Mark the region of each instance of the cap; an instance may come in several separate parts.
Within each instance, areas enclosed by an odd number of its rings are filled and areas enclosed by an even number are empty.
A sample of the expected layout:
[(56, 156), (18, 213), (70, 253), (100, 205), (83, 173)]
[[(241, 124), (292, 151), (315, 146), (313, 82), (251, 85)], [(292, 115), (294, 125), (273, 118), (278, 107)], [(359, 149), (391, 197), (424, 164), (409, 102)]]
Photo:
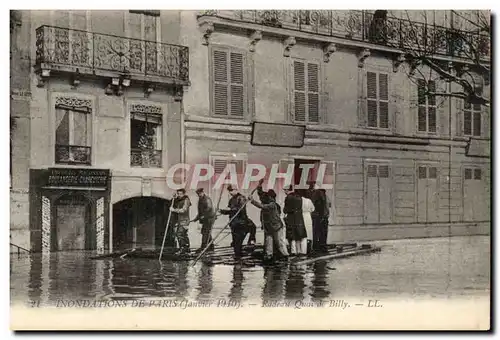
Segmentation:
[(203, 188), (199, 188), (195, 191), (196, 193), (197, 194), (204, 192), (204, 189)]
[(277, 195), (275, 191), (273, 189), (269, 189), (267, 192), (267, 193), (271, 198), (275, 199)]
[(232, 191), (236, 189), (237, 188), (235, 188), (231, 185), (230, 184), (227, 188), (228, 191)]
[(293, 186), (291, 185), (284, 187), (284, 190), (291, 191), (293, 191)]

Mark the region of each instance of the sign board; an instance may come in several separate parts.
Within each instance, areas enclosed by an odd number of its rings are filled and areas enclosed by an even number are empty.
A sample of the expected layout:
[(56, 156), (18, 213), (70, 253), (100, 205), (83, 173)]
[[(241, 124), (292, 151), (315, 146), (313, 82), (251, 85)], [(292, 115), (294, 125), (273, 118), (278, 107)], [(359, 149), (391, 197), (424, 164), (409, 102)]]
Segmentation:
[(87, 187), (106, 188), (108, 184), (109, 175), (109, 170), (99, 169), (84, 169), (62, 168), (48, 168), (48, 180), (47, 185), (55, 187)]
[(466, 148), (466, 154), (467, 156), (476, 157), (490, 157), (490, 141), (488, 140), (483, 140), (472, 138), (471, 138)]
[(306, 126), (301, 125), (297, 125), (273, 123), (255, 122), (253, 123), (251, 143), (253, 145), (301, 148), (304, 144)]

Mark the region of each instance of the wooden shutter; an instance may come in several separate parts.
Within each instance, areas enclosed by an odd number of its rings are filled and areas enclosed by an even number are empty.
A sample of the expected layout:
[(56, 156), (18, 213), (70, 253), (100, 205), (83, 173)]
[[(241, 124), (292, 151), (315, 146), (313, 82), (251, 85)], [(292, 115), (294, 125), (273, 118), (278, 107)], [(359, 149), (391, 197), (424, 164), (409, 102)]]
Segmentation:
[(464, 134), (464, 117), (463, 104), (463, 100), (459, 99), (456, 99), (457, 114), (456, 117), (456, 129), (455, 134), (458, 136), (463, 136)]
[(425, 81), (421, 79), (418, 79), (417, 84), (418, 111), (417, 123), (417, 127), (419, 132), (426, 132), (427, 130), (427, 114), (426, 109), (425, 86)]
[(489, 138), (490, 136), (490, 111), (488, 107), (483, 107), (482, 114), (481, 129), (481, 133), (483, 137)]
[(294, 121), (301, 122), (306, 122), (306, 106), (305, 71), (305, 63), (298, 61), (294, 61), (293, 65), (294, 83)]
[(318, 64), (308, 63), (307, 77), (308, 79), (308, 122), (312, 122), (316, 123), (319, 122), (319, 68)]
[(377, 172), (378, 168), (377, 165), (371, 164), (366, 166), (365, 187), (365, 210), (364, 217), (365, 223), (379, 223), (379, 193), (378, 176)]
[(367, 90), (367, 98), (366, 102), (367, 108), (367, 127), (378, 127), (377, 120), (377, 74), (373, 72), (367, 72), (366, 78)]
[(392, 219), (392, 205), (391, 184), (390, 165), (378, 165), (378, 175), (379, 207), (379, 223), (390, 223)]
[[(428, 121), (428, 132), (435, 133), (437, 132), (437, 119), (436, 114), (437, 116), (436, 107), (436, 96), (432, 95), (428, 95), (427, 98)], [(429, 92), (435, 93), (436, 91), (436, 85), (434, 81), (429, 81), (428, 84), (428, 88)]]
[(463, 106), (463, 134), (467, 136), (473, 135), (472, 134), (472, 108), (471, 104), (466, 101), (464, 101)]
[(379, 73), (379, 112), (379, 128), (389, 128), (389, 114), (388, 91), (388, 75), (384, 73)]
[(244, 92), (244, 70), (243, 55), (240, 53), (230, 52), (230, 78), (231, 82), (230, 89), (230, 99), (231, 115), (235, 116), (244, 117), (244, 101), (245, 97)]
[(480, 107), (478, 111), (474, 110), (473, 115), (473, 135), (476, 136), (481, 136), (481, 120), (482, 122), (481, 115), (481, 109)]
[(216, 115), (228, 115), (228, 100), (229, 96), (228, 89), (228, 52), (219, 50), (213, 50), (213, 81), (214, 79), (213, 88), (213, 113)]

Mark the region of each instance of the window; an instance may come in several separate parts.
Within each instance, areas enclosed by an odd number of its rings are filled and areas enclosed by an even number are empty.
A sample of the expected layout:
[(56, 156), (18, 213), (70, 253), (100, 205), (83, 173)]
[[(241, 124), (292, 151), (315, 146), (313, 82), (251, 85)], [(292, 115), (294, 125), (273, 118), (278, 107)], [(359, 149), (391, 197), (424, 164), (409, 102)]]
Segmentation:
[(464, 101), (464, 108), (463, 112), (464, 116), (464, 121), (463, 132), (465, 136), (481, 136), (481, 111), (482, 109), (480, 104), (471, 104), (470, 102)]
[(160, 107), (139, 104), (131, 105), (131, 166), (135, 167), (154, 168), (162, 167), (162, 152), (163, 148), (162, 127), (162, 113)]
[(129, 60), (131, 69), (144, 71), (144, 65), (146, 68), (145, 72), (154, 73), (158, 71), (160, 53), (160, 46), (159, 42), (161, 41), (160, 32), (161, 32), (160, 28), (159, 11), (135, 10), (130, 10), (128, 14), (128, 28), (129, 32), (128, 37), (133, 38), (128, 42), (130, 45), (130, 56)]
[(388, 88), (388, 74), (384, 73), (367, 72), (367, 126), (373, 128), (389, 129), (389, 111)]
[(92, 42), (91, 33), (89, 33), (90, 19), (90, 11), (76, 10), (57, 10), (51, 12), (52, 24), (58, 28), (53, 28), (53, 40), (50, 47), (54, 52), (54, 61), (65, 64), (68, 63), (74, 65), (90, 66), (91, 62), (92, 48)]
[(427, 85), (425, 80), (419, 79), (417, 84), (418, 98), (418, 131), (421, 132), (436, 133), (436, 113), (437, 109), (436, 104), (436, 97), (433, 95), (429, 95), (426, 93), (431, 92), (435, 93), (436, 89), (436, 85), (434, 81), (428, 81)]
[(464, 179), (467, 180), (481, 180), (482, 178), (482, 172), (480, 168), (465, 168), (464, 171)]
[(58, 164), (91, 164), (91, 139), (92, 109), (91, 100), (82, 99), (70, 97), (57, 97), (55, 108), (56, 123), (55, 142), (55, 162)]
[(246, 72), (245, 68), (246, 56), (244, 53), (222, 48), (214, 48), (212, 51), (212, 88), (212, 113), (217, 116), (223, 116), (237, 118), (243, 118), (247, 112)]
[(319, 123), (319, 65), (315, 63), (298, 61), (296, 59), (293, 63), (293, 119), (295, 122), (314, 123)]

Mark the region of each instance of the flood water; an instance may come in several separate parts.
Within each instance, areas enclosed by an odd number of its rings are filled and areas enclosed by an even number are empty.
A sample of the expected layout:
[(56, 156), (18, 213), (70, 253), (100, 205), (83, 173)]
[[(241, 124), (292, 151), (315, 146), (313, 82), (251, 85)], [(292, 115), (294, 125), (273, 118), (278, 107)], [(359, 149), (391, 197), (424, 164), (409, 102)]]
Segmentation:
[(240, 301), (253, 301), (297, 299), (303, 300), (357, 298), (458, 298), (476, 296), (490, 296), (490, 238), (486, 236), (460, 237), (371, 242), (382, 247), (382, 252), (301, 266), (297, 268), (289, 266), (270, 268), (220, 265), (210, 266), (200, 263), (192, 268), (188, 262), (159, 262), (153, 259), (130, 259), (90, 260), (91, 253), (76, 252), (28, 255), (11, 254), (11, 304), (28, 304), (32, 301), (40, 301), (44, 304), (55, 305), (62, 299), (111, 299), (115, 300), (184, 298), (191, 300), (214, 299), (228, 299)]

